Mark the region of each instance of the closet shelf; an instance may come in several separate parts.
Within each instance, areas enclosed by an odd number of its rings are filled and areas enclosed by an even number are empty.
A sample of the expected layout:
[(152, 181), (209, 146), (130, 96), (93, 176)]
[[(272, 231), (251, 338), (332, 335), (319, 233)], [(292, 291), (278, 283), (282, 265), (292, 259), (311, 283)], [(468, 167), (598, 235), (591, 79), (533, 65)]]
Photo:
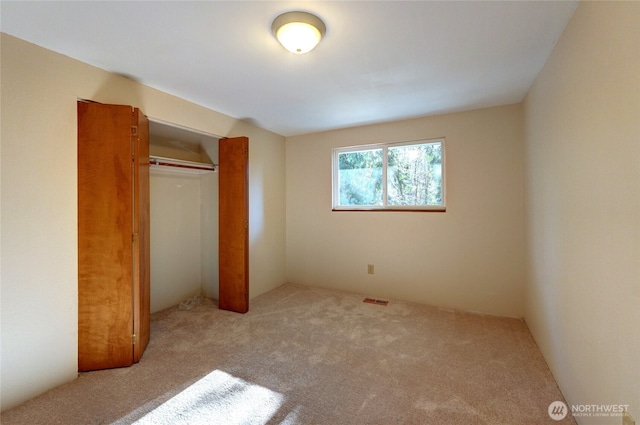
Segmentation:
[(150, 156), (149, 158), (151, 170), (160, 170), (174, 172), (193, 174), (200, 174), (214, 172), (216, 171), (216, 165), (214, 164), (182, 160), (156, 156)]

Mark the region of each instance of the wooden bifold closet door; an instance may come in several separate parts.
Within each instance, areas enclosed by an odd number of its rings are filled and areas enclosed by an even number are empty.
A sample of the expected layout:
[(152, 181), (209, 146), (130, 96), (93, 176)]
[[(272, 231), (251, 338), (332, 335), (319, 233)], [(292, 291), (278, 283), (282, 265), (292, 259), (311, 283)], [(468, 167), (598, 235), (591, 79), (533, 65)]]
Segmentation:
[(248, 138), (244, 137), (219, 139), (219, 300), (219, 308), (240, 313), (247, 313), (249, 306), (249, 238), (248, 158)]
[(78, 354), (78, 369), (84, 371), (129, 366), (139, 361), (148, 343), (150, 334), (149, 177), (149, 135), (147, 119), (139, 109), (121, 105), (110, 105), (78, 101)]

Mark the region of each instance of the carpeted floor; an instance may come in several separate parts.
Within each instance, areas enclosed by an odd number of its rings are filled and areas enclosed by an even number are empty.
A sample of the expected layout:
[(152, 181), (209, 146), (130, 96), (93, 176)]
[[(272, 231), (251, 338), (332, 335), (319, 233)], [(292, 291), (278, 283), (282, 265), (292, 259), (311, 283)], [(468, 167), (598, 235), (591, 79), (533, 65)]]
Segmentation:
[(547, 408), (551, 402), (564, 399), (523, 320), (451, 312), (421, 305), (392, 301), (386, 306), (363, 303), (360, 295), (287, 284), (252, 300), (249, 313), (244, 315), (218, 310), (214, 301), (208, 300), (188, 311), (172, 308), (152, 315), (152, 339), (140, 363), (131, 367), (80, 374), (78, 379), (1, 414), (1, 424), (317, 424), (537, 424), (576, 423), (570, 416), (558, 423), (549, 417)]

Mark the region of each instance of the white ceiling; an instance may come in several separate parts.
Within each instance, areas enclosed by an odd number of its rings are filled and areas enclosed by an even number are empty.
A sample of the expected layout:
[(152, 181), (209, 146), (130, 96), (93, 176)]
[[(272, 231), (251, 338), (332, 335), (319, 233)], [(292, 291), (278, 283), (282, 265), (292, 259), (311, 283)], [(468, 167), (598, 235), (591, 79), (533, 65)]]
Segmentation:
[[(1, 31), (129, 78), (239, 119), (243, 119), (285, 136), (428, 115), (515, 103), (523, 99), (577, 6), (578, 1), (406, 1), (219, 1), (117, 2), (113, 1), (17, 2), (1, 0)], [(283, 50), (271, 33), (271, 21), (282, 12), (301, 9), (316, 14), (326, 22), (327, 34), (316, 49), (305, 55), (295, 55)]]

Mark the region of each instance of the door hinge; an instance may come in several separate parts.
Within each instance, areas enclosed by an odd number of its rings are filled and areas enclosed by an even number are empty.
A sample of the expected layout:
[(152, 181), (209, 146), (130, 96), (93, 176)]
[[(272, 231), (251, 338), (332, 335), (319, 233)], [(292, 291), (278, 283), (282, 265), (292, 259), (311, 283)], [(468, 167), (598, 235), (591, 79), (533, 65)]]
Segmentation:
[(137, 334), (132, 334), (132, 344), (134, 345), (138, 343), (138, 338)]
[(138, 126), (131, 126), (131, 135), (133, 136), (137, 136), (138, 132)]
[(245, 219), (244, 224), (245, 229), (249, 229), (248, 228), (249, 223), (247, 219), (246, 221)]
[(132, 242), (134, 243), (138, 242), (138, 233), (133, 233), (132, 236)]

